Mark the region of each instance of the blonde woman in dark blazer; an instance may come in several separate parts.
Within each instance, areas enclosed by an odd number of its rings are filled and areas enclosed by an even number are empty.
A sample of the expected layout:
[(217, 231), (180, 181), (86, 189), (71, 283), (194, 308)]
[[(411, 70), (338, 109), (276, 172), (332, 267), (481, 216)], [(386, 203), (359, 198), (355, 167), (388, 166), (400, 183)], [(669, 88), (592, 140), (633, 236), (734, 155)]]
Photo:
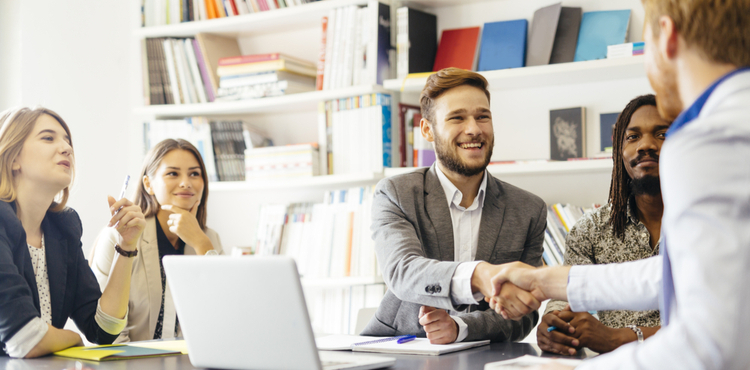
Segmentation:
[(66, 205), (75, 169), (75, 159), (70, 131), (63, 119), (53, 111), (40, 107), (12, 109), (0, 113), (0, 355), (21, 358), (38, 357), (82, 343), (80, 335), (63, 327), (70, 317), (89, 341), (101, 344), (111, 344), (123, 330), (128, 306), (131, 266), (137, 242), (146, 224), (141, 209), (126, 199), (116, 201), (109, 197), (112, 216), (108, 230), (117, 243), (110, 245), (113, 263), (109, 284), (100, 289), (84, 257), (81, 247), (82, 224), (77, 213)]
[[(208, 179), (201, 155), (193, 145), (182, 139), (166, 139), (152, 148), (145, 159), (134, 203), (141, 207), (146, 218), (146, 227), (138, 243), (139, 254), (133, 263), (127, 325), (115, 342), (121, 342), (180, 337), (179, 323), (161, 262), (162, 257), (166, 255), (194, 254), (205, 255), (220, 254), (222, 250), (218, 234), (206, 226), (206, 203), (208, 196)], [(109, 279), (113, 254), (111, 250), (116, 237), (110, 230), (104, 229), (97, 238), (92, 267), (100, 286), (104, 287)]]

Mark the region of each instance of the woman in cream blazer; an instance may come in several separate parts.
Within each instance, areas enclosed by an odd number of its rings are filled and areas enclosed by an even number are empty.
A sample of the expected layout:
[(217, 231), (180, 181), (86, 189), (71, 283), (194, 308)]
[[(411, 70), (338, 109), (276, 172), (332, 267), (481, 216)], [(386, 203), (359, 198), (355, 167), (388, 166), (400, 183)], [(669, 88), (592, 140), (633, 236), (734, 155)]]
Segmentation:
[[(180, 336), (178, 320), (160, 259), (166, 254), (209, 255), (221, 254), (222, 248), (218, 234), (205, 226), (208, 191), (208, 181), (203, 161), (197, 149), (187, 141), (167, 139), (153, 147), (145, 159), (134, 202), (141, 207), (146, 218), (146, 226), (137, 245), (138, 253), (133, 262), (130, 294), (126, 326), (115, 343), (166, 338)], [(91, 267), (102, 289), (107, 285), (114, 256), (114, 245), (120, 242), (117, 233), (106, 227), (99, 235), (95, 243)]]

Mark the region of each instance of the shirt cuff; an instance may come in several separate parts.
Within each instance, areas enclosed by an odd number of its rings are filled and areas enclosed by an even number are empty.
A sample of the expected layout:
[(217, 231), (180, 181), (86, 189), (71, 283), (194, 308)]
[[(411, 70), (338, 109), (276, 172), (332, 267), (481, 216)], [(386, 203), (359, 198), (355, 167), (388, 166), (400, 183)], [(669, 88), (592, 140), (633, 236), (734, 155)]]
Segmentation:
[(39, 343), (46, 334), (49, 329), (48, 325), (39, 317), (36, 317), (31, 320), (12, 337), (5, 343), (6, 351), (10, 357), (19, 358), (23, 358)]
[(450, 316), (456, 323), (458, 326), (458, 335), (456, 341), (455, 339), (455, 343), (461, 342), (468, 337), (468, 327), (466, 323), (460, 318), (457, 316)]
[(469, 304), (474, 305), (481, 301), (484, 297), (480, 292), (472, 293), (471, 282), (474, 271), (476, 267), (481, 261), (461, 262), (456, 269), (451, 280), (451, 298), (455, 306)]
[(118, 319), (105, 313), (101, 308), (100, 302), (98, 302), (95, 317), (96, 322), (102, 330), (111, 335), (119, 335), (124, 329), (127, 324), (127, 319), (129, 312), (129, 306), (126, 312), (124, 319)]

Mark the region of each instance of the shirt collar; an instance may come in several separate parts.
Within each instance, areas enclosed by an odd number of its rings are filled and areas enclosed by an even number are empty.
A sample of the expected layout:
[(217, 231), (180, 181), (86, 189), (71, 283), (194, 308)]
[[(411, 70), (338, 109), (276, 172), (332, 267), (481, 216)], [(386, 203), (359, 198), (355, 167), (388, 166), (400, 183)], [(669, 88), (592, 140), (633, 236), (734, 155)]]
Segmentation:
[(670, 126), (666, 134), (667, 137), (673, 134), (699, 116), (700, 113), (710, 96), (720, 84), (736, 74), (745, 71), (750, 70), (750, 67), (742, 67), (726, 74), (717, 80), (710, 86), (694, 101), (692, 105), (682, 112), (680, 114)]
[(460, 206), (463, 196), (462, 192), (450, 181), (437, 164), (435, 164), (437, 176), (446, 196), (447, 201), (449, 208), (453, 203), (458, 209), (463, 210), (472, 211), (483, 206), (485, 196), (487, 180), (487, 170), (484, 171), (483, 177), (477, 196), (471, 206), (465, 209)]
[(628, 199), (627, 206), (627, 216), (629, 221), (635, 225), (639, 225), (640, 221), (636, 212), (635, 213), (636, 207), (635, 198), (632, 194)]

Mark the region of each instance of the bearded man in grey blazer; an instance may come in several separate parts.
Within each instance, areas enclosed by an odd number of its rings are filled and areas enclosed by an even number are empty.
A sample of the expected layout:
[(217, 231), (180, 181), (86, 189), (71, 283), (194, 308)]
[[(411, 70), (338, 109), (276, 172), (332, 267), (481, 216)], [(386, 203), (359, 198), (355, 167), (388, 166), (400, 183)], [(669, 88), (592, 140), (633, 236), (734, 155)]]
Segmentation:
[[(363, 331), (362, 335), (389, 336), (411, 334), (430, 339), (431, 343), (438, 344), (489, 339), (494, 342), (522, 340), (534, 327), (539, 317), (535, 310), (518, 321), (507, 320), (489, 308), (482, 293), (491, 291), (489, 266), (518, 261), (535, 266), (541, 266), (547, 212), (545, 203), (537, 196), (493, 177), (486, 169), (495, 143), (487, 79), (477, 73), (448, 67), (429, 77), (420, 97), (423, 118), (420, 123), (422, 136), (434, 144), (437, 160), (433, 166), (380, 181), (375, 192), (372, 213), (372, 228), (378, 262), (388, 289), (374, 317)], [(528, 293), (522, 292), (512, 284), (506, 284), (500, 294), (516, 303), (519, 313), (538, 308), (539, 302)]]

